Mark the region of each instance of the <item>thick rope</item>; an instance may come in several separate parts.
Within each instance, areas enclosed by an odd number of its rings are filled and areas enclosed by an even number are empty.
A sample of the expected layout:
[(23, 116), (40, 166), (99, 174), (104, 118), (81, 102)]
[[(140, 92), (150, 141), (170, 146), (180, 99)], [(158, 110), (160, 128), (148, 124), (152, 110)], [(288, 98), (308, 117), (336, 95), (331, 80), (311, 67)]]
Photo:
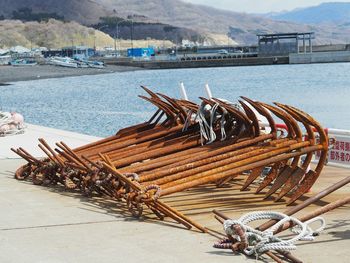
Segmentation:
[[(255, 212), (249, 213), (236, 220), (231, 220), (231, 219), (224, 221), (224, 229), (227, 235), (239, 241), (241, 241), (234, 226), (239, 226), (244, 232), (245, 236), (248, 241), (248, 246), (243, 250), (247, 255), (251, 255), (255, 254), (257, 256), (269, 250), (277, 250), (284, 251), (295, 250), (296, 248), (295, 242), (300, 240), (307, 241), (314, 240), (315, 236), (325, 228), (325, 221), (322, 217), (317, 217), (305, 222), (304, 223), (297, 219), (278, 212), (271, 212), (267, 211), (265, 212)], [(296, 236), (288, 240), (277, 237), (273, 234), (280, 226), (290, 221), (296, 225), (291, 230)], [(280, 220), (270, 228), (264, 231), (260, 231), (248, 226), (248, 223), (259, 220), (267, 220), (269, 219)], [(214, 247), (220, 248), (224, 248), (228, 247), (229, 241), (226, 239), (215, 244)], [(310, 224), (315, 222), (318, 221), (322, 224), (317, 230), (312, 230)], [(231, 244), (233, 244), (233, 240)]]
[(21, 117), (22, 119), (19, 123), (15, 118), (17, 117), (13, 117), (12, 113), (6, 112), (0, 112), (0, 136), (4, 137), (5, 136), (15, 135), (24, 133), (25, 128), (26, 128), (23, 122), (23, 117)]

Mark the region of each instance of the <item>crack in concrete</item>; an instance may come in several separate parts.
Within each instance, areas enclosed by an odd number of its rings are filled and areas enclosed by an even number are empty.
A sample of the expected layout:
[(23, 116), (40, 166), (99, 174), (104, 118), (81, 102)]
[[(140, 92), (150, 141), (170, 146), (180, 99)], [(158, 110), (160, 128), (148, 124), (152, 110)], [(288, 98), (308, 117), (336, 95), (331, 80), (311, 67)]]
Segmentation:
[(50, 228), (57, 227), (74, 226), (81, 225), (100, 224), (107, 223), (120, 222), (117, 220), (109, 220), (105, 221), (93, 221), (89, 222), (71, 223), (61, 224), (47, 225), (31, 226), (23, 227), (5, 228), (1, 228), (0, 231), (4, 231), (21, 230), (31, 229)]

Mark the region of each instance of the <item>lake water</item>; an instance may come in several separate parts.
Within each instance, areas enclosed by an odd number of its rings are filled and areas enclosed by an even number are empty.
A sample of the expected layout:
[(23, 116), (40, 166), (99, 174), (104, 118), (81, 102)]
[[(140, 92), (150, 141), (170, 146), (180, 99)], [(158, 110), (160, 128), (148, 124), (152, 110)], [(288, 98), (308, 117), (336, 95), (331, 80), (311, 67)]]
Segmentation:
[(139, 71), (99, 75), (17, 82), (9, 86), (0, 87), (0, 108), (4, 111), (16, 111), (23, 114), (27, 122), (35, 124), (100, 136), (106, 136), (114, 133), (120, 128), (144, 121), (151, 116), (156, 108), (136, 96), (145, 93), (139, 86), (144, 85), (158, 92), (162, 92), (174, 97), (180, 97), (178, 85), (180, 81), (184, 81), (190, 100), (199, 101), (198, 96), (205, 96), (204, 86), (206, 82), (210, 85), (214, 97), (224, 98), (235, 102), (241, 95), (269, 103), (275, 101), (295, 106), (309, 113), (326, 127), (345, 129), (350, 129), (350, 63), (293, 65), (214, 68)]

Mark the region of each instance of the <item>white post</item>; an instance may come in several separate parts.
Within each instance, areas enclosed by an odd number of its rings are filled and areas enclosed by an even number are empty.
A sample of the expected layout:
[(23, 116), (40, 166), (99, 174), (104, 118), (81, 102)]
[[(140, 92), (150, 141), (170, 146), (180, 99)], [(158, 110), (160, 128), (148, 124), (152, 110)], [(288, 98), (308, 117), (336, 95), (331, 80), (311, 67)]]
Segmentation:
[(188, 100), (188, 98), (185, 87), (183, 82), (180, 82), (180, 89), (181, 95), (184, 100)]
[(207, 82), (205, 85), (205, 89), (207, 94), (207, 97), (210, 99), (212, 99), (212, 94), (209, 86)]

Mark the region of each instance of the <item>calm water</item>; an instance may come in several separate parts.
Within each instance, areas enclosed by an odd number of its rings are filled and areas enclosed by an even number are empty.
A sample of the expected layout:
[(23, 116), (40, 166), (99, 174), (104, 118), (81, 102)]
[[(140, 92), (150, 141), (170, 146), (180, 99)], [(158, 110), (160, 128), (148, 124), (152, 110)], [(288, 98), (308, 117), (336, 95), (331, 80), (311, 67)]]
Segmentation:
[(98, 136), (106, 136), (112, 134), (120, 128), (146, 120), (156, 109), (136, 96), (144, 93), (139, 86), (145, 85), (157, 91), (176, 97), (180, 96), (178, 86), (179, 81), (184, 81), (190, 99), (198, 101), (197, 97), (205, 95), (204, 84), (208, 82), (215, 97), (224, 98), (235, 102), (240, 95), (267, 102), (277, 101), (293, 105), (302, 109), (309, 113), (317, 119), (326, 127), (350, 129), (350, 113), (349, 109), (350, 95), (350, 63), (329, 64), (267, 66), (247, 67), (215, 68), (144, 71), (129, 72), (100, 75), (18, 82), (10, 86), (0, 87), (0, 108), (5, 111), (17, 111), (23, 114), (27, 122), (35, 124), (75, 131)]

